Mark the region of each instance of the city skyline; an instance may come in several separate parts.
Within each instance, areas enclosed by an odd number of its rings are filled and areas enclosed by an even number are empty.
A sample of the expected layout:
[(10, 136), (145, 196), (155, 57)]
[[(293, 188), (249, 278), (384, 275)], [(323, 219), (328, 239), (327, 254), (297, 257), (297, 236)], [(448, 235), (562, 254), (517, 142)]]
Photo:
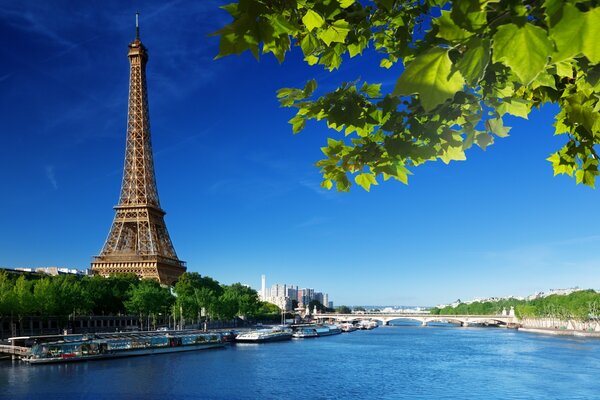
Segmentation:
[[(359, 78), (391, 87), (400, 71), (375, 68), (376, 55), (350, 61), (335, 73), (308, 67), (296, 51), (282, 66), (269, 54), (257, 61), (249, 54), (212, 61), (218, 50), (218, 38), (207, 36), (230, 20), (217, 3), (146, 2), (140, 16), (141, 33), (149, 50), (148, 89), (158, 189), (167, 214), (165, 218), (178, 255), (188, 262), (188, 270), (212, 277), (225, 284), (240, 282), (260, 288), (259, 275), (266, 272), (272, 282), (297, 282), (302, 286), (325, 288), (336, 304), (433, 305), (466, 298), (515, 295), (520, 296), (559, 287), (600, 288), (598, 215), (590, 210), (599, 193), (564, 176), (552, 177), (552, 167), (545, 160), (563, 141), (552, 136), (555, 107), (549, 106), (532, 113), (529, 121), (510, 117), (511, 137), (499, 140), (485, 152), (475, 148), (467, 152), (467, 161), (445, 165), (439, 162), (414, 169), (408, 187), (392, 181), (372, 188), (370, 194), (355, 186), (350, 194), (321, 190), (319, 172), (313, 165), (321, 156), (319, 149), (334, 132), (322, 124), (310, 124), (303, 133), (294, 136), (288, 123), (293, 111), (278, 108), (276, 89), (301, 85), (314, 76), (322, 89)], [(1, 198), (0, 265), (14, 267), (59, 265), (71, 268), (85, 268), (104, 243), (118, 199), (125, 138), (128, 70), (126, 51), (134, 33), (134, 3), (114, 2), (95, 5), (60, 2), (52, 5), (6, 1), (0, 6), (3, 64), (0, 68), (0, 174), (5, 190)]]

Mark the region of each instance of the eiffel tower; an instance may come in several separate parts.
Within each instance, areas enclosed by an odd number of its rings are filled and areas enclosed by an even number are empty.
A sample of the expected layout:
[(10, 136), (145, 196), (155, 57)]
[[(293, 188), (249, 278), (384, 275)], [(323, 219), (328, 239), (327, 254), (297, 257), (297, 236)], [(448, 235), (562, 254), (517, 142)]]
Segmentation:
[(148, 60), (148, 51), (139, 39), (138, 15), (136, 13), (136, 39), (129, 44), (130, 77), (127, 136), (123, 178), (119, 203), (115, 206), (116, 214), (106, 242), (99, 256), (93, 257), (91, 265), (94, 274), (105, 276), (116, 273), (135, 273), (141, 278), (154, 279), (165, 285), (172, 285), (186, 269), (185, 262), (178, 259), (164, 221), (165, 211), (161, 210), (156, 183), (150, 133), (149, 114), (145, 68)]

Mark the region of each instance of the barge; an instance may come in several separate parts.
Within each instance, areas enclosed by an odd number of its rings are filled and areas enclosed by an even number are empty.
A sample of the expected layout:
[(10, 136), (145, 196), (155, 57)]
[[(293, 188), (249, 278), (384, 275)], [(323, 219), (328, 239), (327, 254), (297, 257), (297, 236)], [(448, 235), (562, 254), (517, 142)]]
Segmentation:
[(280, 341), (290, 340), (292, 337), (292, 330), (287, 328), (281, 328), (277, 327), (272, 329), (256, 330), (244, 333), (237, 335), (235, 339), (236, 343), (262, 343)]
[(31, 364), (42, 364), (92, 360), (178, 352), (199, 350), (222, 347), (226, 344), (221, 333), (208, 333), (197, 331), (177, 331), (167, 333), (157, 332), (122, 334), (107, 334), (87, 335), (77, 338), (55, 341), (38, 343), (33, 345), (29, 354), (25, 355), (22, 360)]

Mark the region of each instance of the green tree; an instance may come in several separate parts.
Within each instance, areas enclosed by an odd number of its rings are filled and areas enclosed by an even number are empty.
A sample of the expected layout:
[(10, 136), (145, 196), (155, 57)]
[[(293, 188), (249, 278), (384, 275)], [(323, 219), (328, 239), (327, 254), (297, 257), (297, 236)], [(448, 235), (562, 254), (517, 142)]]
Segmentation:
[(347, 306), (342, 305), (335, 308), (335, 312), (339, 314), (349, 314), (353, 311)]
[(58, 294), (56, 290), (56, 285), (54, 285), (50, 277), (45, 277), (35, 282), (33, 292), (33, 296), (36, 312), (45, 317), (57, 314), (58, 306)]
[(177, 297), (174, 307), (174, 314), (179, 317), (181, 317), (180, 313), (183, 312), (183, 317), (187, 320), (195, 320), (200, 314), (201, 308), (198, 304), (196, 294), (196, 290), (202, 288), (202, 278), (198, 272), (186, 272), (179, 277), (179, 279), (174, 288)]
[(256, 312), (255, 317), (259, 320), (264, 321), (281, 322), (282, 310), (276, 305), (271, 303), (265, 302), (261, 302)]
[(219, 312), (219, 298), (223, 293), (224, 290), (217, 281), (209, 277), (203, 277), (196, 272), (182, 274), (174, 288), (177, 297), (174, 309), (176, 317), (180, 317), (180, 312), (183, 312), (184, 319), (200, 321), (202, 309), (204, 309), (208, 316), (216, 316)]
[(5, 271), (0, 271), (0, 316), (12, 316), (15, 311), (17, 307), (17, 300), (16, 295), (14, 289), (15, 282), (8, 275)]
[(124, 303), (128, 300), (131, 292), (131, 288), (135, 286), (139, 283), (139, 278), (134, 274), (115, 274), (105, 278), (98, 275), (90, 277), (84, 277), (81, 282), (84, 297), (88, 299), (91, 305), (90, 313), (96, 315), (116, 315), (125, 313), (126, 311)]
[(29, 281), (22, 275), (16, 280), (14, 288), (14, 296), (15, 312), (18, 316), (21, 323), (22, 321), (22, 317), (27, 315), (31, 315), (35, 313), (35, 302), (33, 292), (33, 282)]
[(352, 180), (366, 190), (391, 177), (406, 184), (412, 169), (428, 161), (441, 160), (446, 163), (466, 159), (465, 151), (475, 145), (485, 150), (496, 139), (508, 136), (509, 128), (503, 124), (506, 115), (526, 118), (532, 109), (550, 103), (558, 104), (554, 134), (564, 136), (564, 145), (548, 158), (557, 174), (573, 176), (576, 182), (593, 186), (598, 172), (598, 155), (595, 147), (600, 141), (600, 48), (596, 39), (600, 36), (600, 4), (595, 0), (498, 1), (486, 0), (429, 0), (417, 1), (383, 0), (360, 1), (354, 0), (241, 0), (223, 7), (234, 20), (215, 33), (221, 37), (218, 57), (250, 51), (258, 59), (260, 54), (272, 53), (282, 63), (292, 46), (300, 47), (306, 62), (333, 71), (345, 60), (366, 53), (379, 53), (372, 57), (383, 68), (394, 68), (398, 77), (395, 88), (387, 93), (382, 92), (381, 84), (362, 81), (346, 82), (327, 94), (319, 92), (314, 79), (301, 88), (284, 88), (277, 93), (282, 106), (298, 109), (291, 121), (293, 133), (301, 131), (308, 120), (323, 121), (336, 132), (322, 149), (325, 158), (317, 163), (324, 178), (322, 186), (329, 189), (335, 184), (339, 191), (348, 191)]
[(227, 308), (227, 312), (222, 312), (222, 316), (229, 320), (235, 316), (249, 317), (253, 317), (256, 315), (261, 303), (258, 298), (258, 293), (253, 289), (239, 283), (235, 283), (231, 285), (224, 286), (224, 292), (220, 300), (225, 303)]
[(138, 315), (142, 321), (146, 318), (149, 324), (150, 318), (155, 328), (158, 314), (167, 310), (172, 306), (174, 300), (168, 288), (161, 287), (159, 283), (154, 280), (146, 279), (142, 279), (138, 285), (131, 288), (130, 297), (125, 303), (127, 311)]

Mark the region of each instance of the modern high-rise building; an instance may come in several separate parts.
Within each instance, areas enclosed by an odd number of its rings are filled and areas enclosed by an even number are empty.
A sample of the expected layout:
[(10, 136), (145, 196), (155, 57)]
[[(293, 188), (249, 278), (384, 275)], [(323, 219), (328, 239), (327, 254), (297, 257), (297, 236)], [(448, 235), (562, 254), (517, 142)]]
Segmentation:
[(282, 284), (276, 284), (271, 286), (271, 290), (270, 295), (272, 297), (286, 297), (286, 288), (287, 288), (285, 284), (281, 285)]
[(265, 301), (263, 300), (267, 297), (266, 292), (266, 275), (262, 274), (264, 275), (261, 275), (261, 289), (260, 293), (261, 301)]
[(327, 307), (328, 295), (320, 292), (315, 293), (314, 289), (310, 288), (306, 288), (300, 289), (297, 285), (291, 284), (273, 284), (270, 289), (266, 287), (266, 279), (265, 275), (261, 275), (261, 300), (267, 302), (274, 304), (283, 309), (287, 310), (291, 310), (292, 306), (292, 301), (294, 300), (306, 307), (312, 300), (317, 300)]
[(115, 217), (106, 241), (99, 256), (93, 257), (91, 265), (93, 273), (104, 276), (108, 276), (115, 273), (135, 273), (141, 278), (155, 279), (162, 284), (171, 285), (175, 283), (180, 275), (186, 271), (186, 264), (178, 258), (172, 243), (164, 221), (165, 212), (160, 205), (155, 175), (151, 141), (146, 76), (146, 65), (148, 61), (148, 51), (139, 38), (139, 27), (136, 14), (136, 37), (129, 45), (128, 57), (130, 62), (130, 75), (126, 146), (123, 176), (119, 202), (115, 209)]

